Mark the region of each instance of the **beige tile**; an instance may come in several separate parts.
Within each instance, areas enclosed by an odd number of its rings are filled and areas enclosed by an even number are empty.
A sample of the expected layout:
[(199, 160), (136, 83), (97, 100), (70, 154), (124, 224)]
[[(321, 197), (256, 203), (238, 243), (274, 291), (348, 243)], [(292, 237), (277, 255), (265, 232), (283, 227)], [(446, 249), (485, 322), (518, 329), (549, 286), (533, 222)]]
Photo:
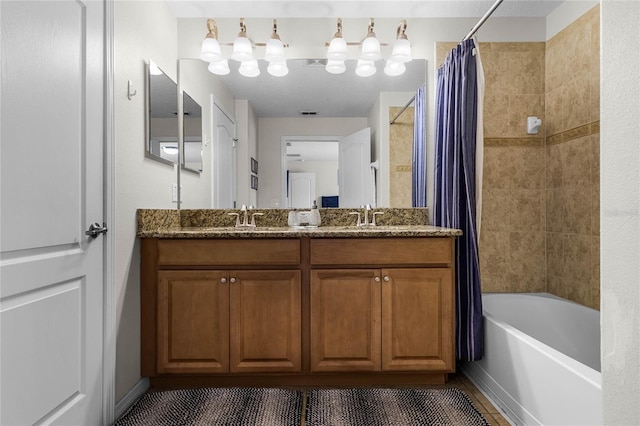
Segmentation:
[(492, 52), (486, 52), (482, 51), (482, 60), (485, 77), (485, 95), (491, 95), (508, 94), (509, 88), (509, 81), (508, 77), (509, 65), (508, 53)]
[(591, 150), (590, 154), (591, 178), (591, 183), (595, 185), (599, 185), (600, 181), (600, 137), (599, 133), (591, 135)]
[(565, 284), (562, 276), (558, 277), (554, 276), (547, 276), (547, 291), (550, 293), (563, 298), (568, 298), (568, 290)]
[(562, 144), (562, 177), (564, 186), (587, 186), (591, 181), (590, 173), (591, 169), (590, 161), (592, 157), (592, 144), (590, 136), (584, 137), (569, 141)]
[(521, 276), (543, 276), (545, 269), (545, 255), (544, 257), (545, 249), (544, 240), (545, 232), (512, 232), (509, 234), (510, 258), (510, 266), (509, 270), (511, 274)]
[(535, 137), (527, 133), (527, 117), (532, 116), (536, 116), (542, 120), (542, 126), (540, 127), (538, 135), (541, 136), (545, 135), (545, 96), (542, 94), (516, 95), (511, 94), (509, 98), (509, 135), (512, 137)]
[(592, 75), (590, 79), (590, 121), (596, 121), (600, 119), (600, 80), (599, 76), (594, 76)]
[(546, 190), (546, 200), (545, 204), (546, 212), (546, 231), (551, 232), (564, 232), (564, 216), (565, 212), (564, 205), (564, 192), (562, 188), (552, 188)]
[(546, 188), (560, 188), (562, 185), (562, 147), (559, 143), (555, 145), (550, 145), (546, 147)]
[(491, 48), (493, 52), (507, 52), (511, 53), (518, 52), (544, 52), (545, 48), (545, 42), (491, 42)]
[(583, 78), (589, 75), (591, 63), (591, 27), (583, 21), (575, 23), (566, 28), (567, 34), (563, 48), (563, 85), (567, 85), (578, 76)]
[(481, 270), (483, 276), (507, 276), (509, 272), (510, 250), (510, 236), (509, 232), (496, 232), (482, 231), (481, 236), (479, 253)]
[(591, 236), (581, 235), (565, 235), (564, 244), (564, 259), (563, 278), (564, 282), (567, 287), (567, 298), (581, 304), (586, 305), (590, 302), (591, 286)]
[(458, 42), (436, 42), (436, 61), (437, 67), (440, 67), (444, 62), (447, 56), (451, 50), (457, 46)]
[(563, 101), (563, 90), (561, 86), (559, 88), (547, 93), (545, 97), (545, 136), (548, 137), (559, 133), (564, 130), (562, 121)]
[(563, 119), (562, 130), (568, 130), (586, 124), (590, 121), (590, 89), (591, 81), (589, 75), (585, 75), (576, 78), (563, 85), (562, 90), (562, 115)]
[(513, 182), (511, 187), (515, 189), (539, 189), (544, 188), (545, 182), (545, 151), (543, 147), (515, 147), (511, 149), (511, 158), (513, 169)]
[(512, 292), (511, 279), (509, 275), (502, 275), (482, 274), (481, 279), (481, 288), (482, 292), (493, 293), (497, 293)]
[(506, 231), (511, 230), (509, 210), (509, 189), (488, 189), (483, 190), (483, 197), (482, 230), (491, 231)]
[(494, 95), (490, 94), (486, 94), (484, 98), (484, 138), (497, 137), (505, 137), (509, 136), (509, 96), (506, 94), (498, 94)]
[(591, 234), (595, 236), (600, 236), (600, 188), (599, 184), (592, 184), (591, 187)]
[(545, 55), (545, 90), (547, 93), (558, 89), (562, 86), (563, 76), (563, 45), (556, 40), (558, 39), (552, 39), (547, 44)]
[(544, 51), (538, 52), (520, 52), (509, 54), (509, 94), (544, 94)]
[(546, 235), (546, 274), (547, 278), (553, 277), (560, 279), (562, 278), (564, 267), (564, 235), (560, 233), (552, 233), (548, 232)]
[(485, 147), (484, 152), (483, 179), (483, 186), (489, 189), (507, 189), (511, 187), (511, 183), (515, 174), (515, 168), (511, 160), (511, 148), (505, 147)]
[(546, 280), (543, 272), (542, 274), (538, 275), (518, 275), (512, 274), (510, 278), (511, 282), (511, 292), (541, 292), (546, 291)]
[(564, 233), (588, 235), (591, 233), (591, 208), (590, 185), (578, 187), (563, 187), (564, 211)]
[(600, 237), (591, 237), (591, 282), (590, 280), (591, 287), (591, 302), (589, 306), (595, 309), (600, 309), (600, 285), (601, 287), (600, 278)]
[(546, 214), (544, 195), (545, 191), (541, 189), (512, 189), (509, 201), (509, 211), (511, 230), (516, 231), (543, 231), (545, 226), (544, 218)]

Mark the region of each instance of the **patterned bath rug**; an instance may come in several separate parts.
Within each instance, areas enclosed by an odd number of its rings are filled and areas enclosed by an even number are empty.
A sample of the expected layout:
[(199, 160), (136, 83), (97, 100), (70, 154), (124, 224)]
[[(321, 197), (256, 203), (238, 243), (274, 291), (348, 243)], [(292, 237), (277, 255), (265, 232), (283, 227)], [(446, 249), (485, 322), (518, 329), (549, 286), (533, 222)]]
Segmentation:
[(273, 388), (204, 388), (151, 392), (145, 393), (115, 422), (114, 426), (169, 426), (206, 425), (227, 426), (250, 425), (279, 426), (301, 425), (303, 393), (298, 391)]
[(445, 388), (441, 389), (321, 389), (309, 391), (305, 416), (306, 426), (414, 426), (441, 425), (488, 426), (488, 422), (482, 415), (463, 391), (456, 388)]

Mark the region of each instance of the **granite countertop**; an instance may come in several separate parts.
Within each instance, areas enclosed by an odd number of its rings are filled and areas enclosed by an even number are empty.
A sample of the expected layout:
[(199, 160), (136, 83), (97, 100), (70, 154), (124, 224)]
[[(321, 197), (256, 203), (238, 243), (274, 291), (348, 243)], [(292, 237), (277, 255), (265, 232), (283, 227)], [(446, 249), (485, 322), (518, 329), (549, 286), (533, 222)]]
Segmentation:
[(138, 210), (138, 225), (137, 236), (141, 238), (298, 238), (302, 237), (313, 238), (394, 237), (448, 237), (462, 235), (462, 231), (457, 229), (444, 228), (427, 225), (426, 209), (381, 209), (374, 209), (385, 213), (378, 217), (379, 226), (355, 226), (355, 217), (347, 214), (355, 209), (320, 209), (322, 223), (320, 227), (290, 227), (286, 225), (288, 209), (259, 209), (255, 212), (264, 212), (264, 216), (260, 216), (256, 227), (233, 227), (234, 218), (227, 215), (238, 210), (203, 209), (199, 210), (160, 210), (142, 209)]

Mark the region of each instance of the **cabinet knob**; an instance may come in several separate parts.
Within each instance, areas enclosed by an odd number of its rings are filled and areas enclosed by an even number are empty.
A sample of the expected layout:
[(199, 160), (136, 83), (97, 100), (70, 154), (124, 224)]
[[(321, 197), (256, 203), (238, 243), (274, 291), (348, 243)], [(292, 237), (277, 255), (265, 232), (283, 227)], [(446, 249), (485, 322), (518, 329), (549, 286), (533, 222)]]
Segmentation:
[(381, 280), (379, 276), (376, 276), (374, 279), (375, 282), (380, 282)]
[(385, 276), (384, 275), (383, 280), (386, 282), (390, 281), (390, 277), (389, 276)]
[(234, 283), (236, 282), (236, 278), (232, 277), (231, 279), (230, 277), (230, 283)]
[(223, 278), (220, 279), (220, 282), (223, 284), (227, 282), (227, 279), (223, 277)]

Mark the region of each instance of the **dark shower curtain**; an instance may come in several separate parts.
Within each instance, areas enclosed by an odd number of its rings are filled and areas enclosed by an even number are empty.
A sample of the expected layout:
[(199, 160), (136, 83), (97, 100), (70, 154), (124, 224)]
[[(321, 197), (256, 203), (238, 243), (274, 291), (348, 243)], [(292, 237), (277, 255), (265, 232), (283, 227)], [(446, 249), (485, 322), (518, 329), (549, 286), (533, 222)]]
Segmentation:
[(461, 229), (464, 234), (456, 242), (456, 353), (458, 359), (470, 361), (481, 359), (483, 354), (482, 308), (478, 248), (476, 213), (476, 151), (478, 115), (478, 105), (483, 101), (478, 99), (478, 74), (482, 72), (482, 67), (477, 68), (474, 39), (464, 41), (451, 51), (444, 64), (438, 71), (436, 98), (434, 225)]

